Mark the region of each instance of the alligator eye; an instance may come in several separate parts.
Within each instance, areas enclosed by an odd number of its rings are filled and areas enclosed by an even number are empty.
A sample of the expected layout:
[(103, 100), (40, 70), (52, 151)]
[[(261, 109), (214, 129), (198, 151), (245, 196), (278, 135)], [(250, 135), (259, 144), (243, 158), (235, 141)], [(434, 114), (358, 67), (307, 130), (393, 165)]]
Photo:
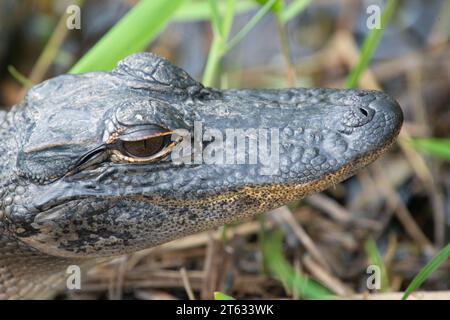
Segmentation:
[(122, 143), (124, 150), (129, 156), (136, 157), (149, 157), (159, 152), (166, 146), (167, 142), (167, 136), (158, 136), (142, 140), (134, 141), (123, 141)]
[(177, 135), (173, 136), (174, 132), (160, 126), (154, 125), (142, 125), (128, 128), (115, 137), (115, 139), (108, 143), (108, 148), (112, 154), (111, 158), (113, 162), (122, 163), (148, 163), (157, 161), (164, 158), (169, 155), (176, 144), (180, 141)]

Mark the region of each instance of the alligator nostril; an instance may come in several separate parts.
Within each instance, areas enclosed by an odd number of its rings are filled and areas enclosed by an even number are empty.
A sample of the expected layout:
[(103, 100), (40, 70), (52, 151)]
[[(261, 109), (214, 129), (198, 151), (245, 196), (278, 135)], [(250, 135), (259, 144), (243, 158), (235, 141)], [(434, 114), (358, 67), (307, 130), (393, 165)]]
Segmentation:
[(360, 111), (366, 118), (369, 114), (367, 110), (363, 108), (359, 108)]
[(341, 121), (345, 126), (354, 127), (359, 127), (364, 125), (370, 122), (372, 119), (375, 113), (375, 111), (371, 108), (367, 106), (354, 106), (345, 112)]

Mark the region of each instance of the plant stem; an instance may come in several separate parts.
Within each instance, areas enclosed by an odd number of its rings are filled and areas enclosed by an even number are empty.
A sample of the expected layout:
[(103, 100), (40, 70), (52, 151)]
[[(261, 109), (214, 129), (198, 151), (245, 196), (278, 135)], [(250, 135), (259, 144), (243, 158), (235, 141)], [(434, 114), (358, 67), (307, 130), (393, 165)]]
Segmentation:
[(290, 52), (288, 40), (287, 35), (287, 31), (285, 25), (282, 20), (280, 15), (277, 14), (276, 16), (278, 33), (280, 38), (280, 45), (282, 52), (286, 65), (286, 79), (288, 87), (294, 87), (296, 84), (296, 78), (295, 69)]
[(395, 10), (398, 0), (388, 0), (384, 11), (381, 18), (381, 27), (378, 29), (373, 29), (370, 33), (365, 40), (361, 50), (360, 58), (358, 63), (352, 70), (346, 81), (346, 88), (355, 88), (357, 85), (362, 74), (367, 67), (380, 42), (384, 30), (387, 26)]
[[(225, 12), (223, 19), (219, 19), (219, 17), (212, 13), (213, 23), (212, 22), (214, 36), (209, 53), (208, 58), (203, 77), (203, 84), (206, 86), (213, 86), (218, 73), (217, 71), (222, 58), (226, 52), (226, 44), (231, 28), (234, 16), (235, 4), (235, 0), (228, 0)], [(214, 0), (210, 0), (211, 11), (213, 12), (217, 10)]]
[(261, 18), (267, 14), (272, 7), (276, 0), (270, 0), (262, 7), (261, 8), (250, 20), (229, 42), (226, 47), (225, 51), (229, 51), (242, 40), (261, 19)]

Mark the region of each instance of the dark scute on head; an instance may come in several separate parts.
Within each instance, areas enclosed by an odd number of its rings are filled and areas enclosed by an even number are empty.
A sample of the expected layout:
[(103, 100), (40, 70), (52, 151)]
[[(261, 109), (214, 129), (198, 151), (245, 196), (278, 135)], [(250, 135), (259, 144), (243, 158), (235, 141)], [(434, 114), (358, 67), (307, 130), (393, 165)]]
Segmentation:
[(175, 92), (198, 92), (203, 88), (202, 84), (193, 79), (186, 71), (172, 64), (168, 60), (151, 53), (137, 53), (126, 58), (119, 62), (118, 66), (113, 72), (121, 76), (127, 76), (134, 80), (139, 82), (150, 90), (160, 91), (158, 90), (167, 90), (167, 86), (175, 89)]

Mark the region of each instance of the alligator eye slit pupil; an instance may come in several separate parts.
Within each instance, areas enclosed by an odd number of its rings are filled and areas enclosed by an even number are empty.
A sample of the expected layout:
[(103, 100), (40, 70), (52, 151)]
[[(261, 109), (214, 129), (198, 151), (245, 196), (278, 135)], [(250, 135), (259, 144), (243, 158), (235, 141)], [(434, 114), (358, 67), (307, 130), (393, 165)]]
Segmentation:
[(160, 137), (155, 137), (143, 140), (133, 141), (124, 141), (123, 146), (125, 150), (130, 156), (139, 157), (147, 157), (151, 156), (155, 154), (163, 149), (165, 140), (163, 136), (158, 136)]

